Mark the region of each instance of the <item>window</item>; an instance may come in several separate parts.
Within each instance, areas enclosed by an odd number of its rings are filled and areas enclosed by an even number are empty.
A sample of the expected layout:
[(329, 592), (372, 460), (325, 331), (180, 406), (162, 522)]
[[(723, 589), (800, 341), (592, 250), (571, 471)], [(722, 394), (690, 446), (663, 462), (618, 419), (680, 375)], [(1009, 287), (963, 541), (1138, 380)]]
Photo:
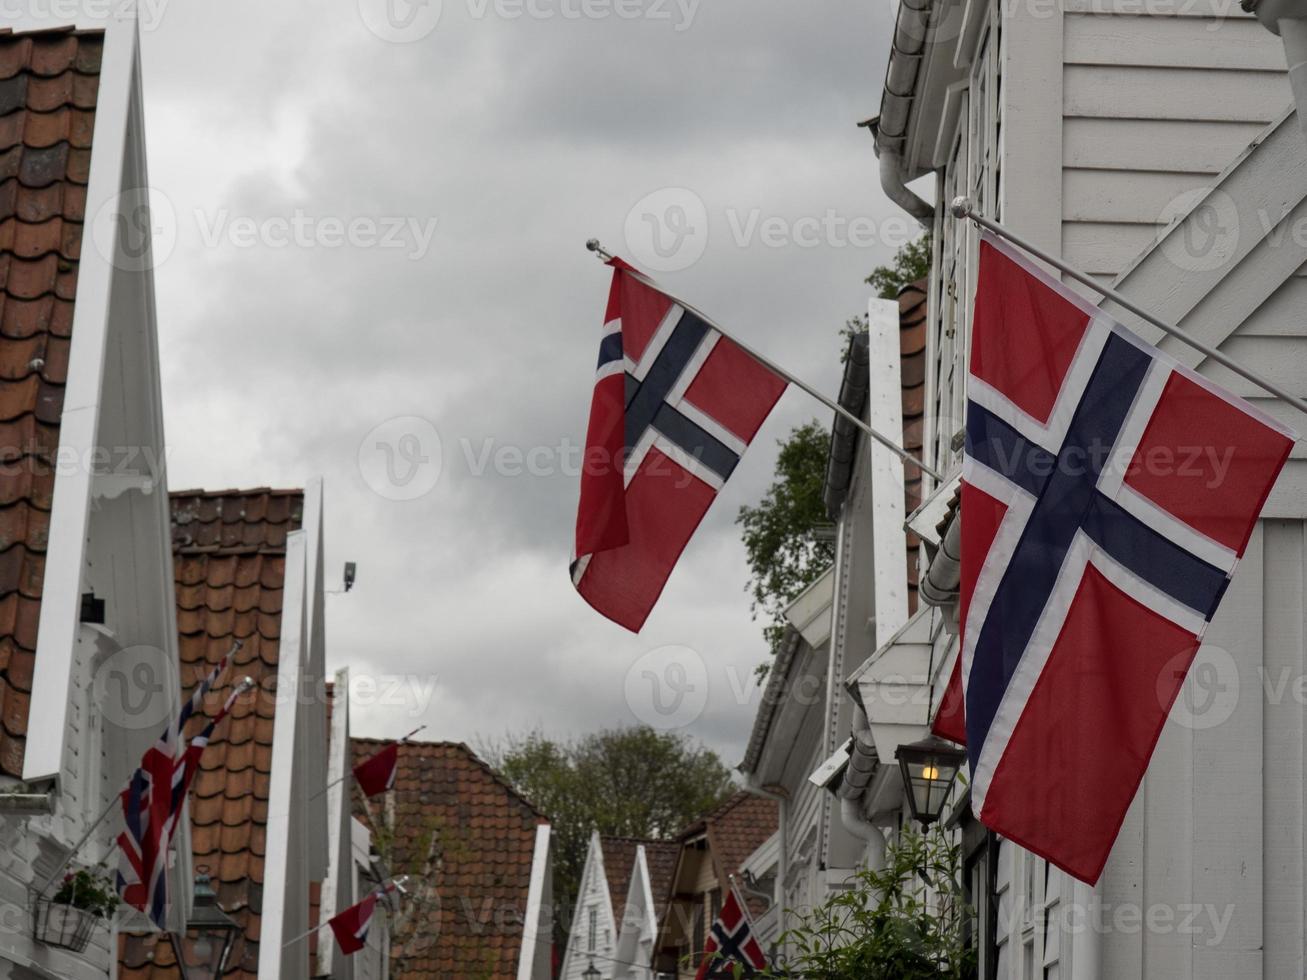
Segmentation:
[(597, 951), (597, 908), (591, 907), (588, 911), (588, 952), (593, 953)]

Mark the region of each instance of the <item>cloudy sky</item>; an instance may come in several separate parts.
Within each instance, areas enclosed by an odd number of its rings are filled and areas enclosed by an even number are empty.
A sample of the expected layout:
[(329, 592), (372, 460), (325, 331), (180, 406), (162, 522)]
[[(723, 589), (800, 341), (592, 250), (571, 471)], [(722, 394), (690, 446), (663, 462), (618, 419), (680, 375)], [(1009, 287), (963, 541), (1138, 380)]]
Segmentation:
[(766, 653), (745, 593), (746, 567), (734, 514), (768, 485), (777, 441), (796, 423), (830, 414), (797, 390), (787, 393), (690, 546), (642, 634), (633, 635), (599, 617), (575, 595), (567, 576), (577, 492), (574, 457), (584, 431), (608, 273), (582, 246), (593, 235), (612, 250), (659, 267), (661, 281), (827, 392), (838, 390), (838, 327), (867, 304), (866, 272), (889, 257), (907, 229), (879, 190), (870, 136), (854, 123), (878, 111), (891, 0), (825, 0), (821, 4), (717, 0), (327, 0), (269, 3), (143, 2), (142, 51), (150, 176), (163, 247), (156, 276), (171, 487), (298, 486), (319, 474), (326, 482), (328, 579), (338, 579), (343, 561), (359, 563), (355, 590), (328, 600), (329, 664), (379, 681), (354, 692), (359, 733), (394, 737), (425, 721), (428, 737), (480, 741), (535, 727), (561, 735), (640, 720), (683, 728), (738, 763), (758, 700), (750, 673)]

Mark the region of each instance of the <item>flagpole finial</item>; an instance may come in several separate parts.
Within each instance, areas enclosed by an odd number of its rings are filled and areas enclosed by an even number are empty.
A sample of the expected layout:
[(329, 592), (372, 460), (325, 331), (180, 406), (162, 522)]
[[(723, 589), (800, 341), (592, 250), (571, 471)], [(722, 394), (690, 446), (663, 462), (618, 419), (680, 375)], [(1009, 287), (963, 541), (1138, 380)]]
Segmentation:
[(593, 238), (586, 241), (586, 247), (589, 251), (594, 252), (603, 262), (609, 262), (613, 257), (608, 251), (604, 249), (598, 239)]
[(970, 217), (973, 213), (974, 209), (972, 201), (967, 196), (958, 196), (953, 199), (950, 205), (950, 212), (953, 217), (960, 219)]

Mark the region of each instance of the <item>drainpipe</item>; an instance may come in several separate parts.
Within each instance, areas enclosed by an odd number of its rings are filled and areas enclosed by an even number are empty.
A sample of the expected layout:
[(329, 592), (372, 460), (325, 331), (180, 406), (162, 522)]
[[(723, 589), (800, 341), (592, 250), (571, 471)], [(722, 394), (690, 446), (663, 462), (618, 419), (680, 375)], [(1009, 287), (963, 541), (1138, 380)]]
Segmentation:
[(853, 745), (849, 763), (837, 794), (840, 801), (840, 818), (845, 828), (856, 837), (865, 842), (869, 855), (867, 863), (872, 868), (878, 870), (884, 866), (886, 842), (884, 832), (863, 816), (859, 802), (879, 766), (866, 713), (860, 705), (855, 704), (852, 722)]
[(749, 773), (743, 789), (751, 795), (778, 802), (778, 847), (777, 870), (774, 886), (773, 901), (778, 910), (778, 936), (784, 934), (787, 928), (785, 900), (785, 880), (788, 869), (788, 828), (789, 814), (788, 797), (761, 787), (754, 782), (755, 774)]
[(1300, 125), (1307, 134), (1307, 0), (1241, 0), (1241, 5), (1244, 10), (1255, 14), (1264, 27), (1281, 37), (1285, 50), (1287, 66)]

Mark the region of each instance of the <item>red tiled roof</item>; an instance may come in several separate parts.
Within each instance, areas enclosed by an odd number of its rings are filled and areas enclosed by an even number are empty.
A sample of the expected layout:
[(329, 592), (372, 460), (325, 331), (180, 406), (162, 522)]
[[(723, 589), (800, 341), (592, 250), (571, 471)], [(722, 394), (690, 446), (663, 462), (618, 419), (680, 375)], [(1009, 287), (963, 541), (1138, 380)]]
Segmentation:
[[(406, 742), (400, 745), (395, 787), (385, 796), (370, 801), (370, 809), (387, 828), (373, 835), (378, 841), (394, 840), (387, 864), (392, 874), (409, 874), (413, 880), (392, 937), (391, 977), (395, 980), (430, 980), (456, 977), (515, 978), (520, 954), (537, 826), (547, 820), (506, 781), (461, 743)], [(389, 743), (369, 739), (352, 739), (355, 765)], [(371, 822), (369, 813), (358, 812), (360, 819)]]
[(647, 841), (645, 844), (646, 858), (649, 870), (651, 891), (655, 904), (655, 914), (659, 922), (662, 920), (663, 906), (671, 886), (680, 850), (679, 844), (671, 841)]
[[(258, 489), (249, 491), (184, 491), (172, 494), (174, 567), (183, 690), (188, 693), (239, 637), (244, 643), (219, 690), (209, 696), (217, 704), (233, 682), (250, 675), (258, 686), (255, 694), (243, 697), (216, 732), (201, 761), (190, 799), (194, 864), (210, 868), (220, 907), (244, 926), (229, 958), (226, 976), (250, 980), (257, 974), (266, 826), (287, 534), (302, 525), (303, 491)], [(178, 976), (170, 944), (152, 937), (131, 936), (123, 944), (119, 975), (124, 980), (157, 980)]]
[(740, 868), (753, 852), (773, 835), (779, 828), (779, 809), (776, 801), (739, 791), (706, 817), (706, 829), (709, 843), (718, 872), (719, 883), (725, 887), (730, 875), (738, 875)]
[[(919, 457), (923, 450), (923, 436), (925, 391), (927, 302), (927, 280), (923, 279), (902, 288), (899, 293), (901, 377), (903, 430), (903, 449)], [(917, 549), (921, 543), (913, 532), (907, 531), (907, 571), (909, 616), (916, 612), (918, 601)], [(905, 467), (905, 515), (911, 515), (922, 502), (922, 473), (918, 466), (908, 463)]]
[(5, 465), (0, 468), (0, 773), (21, 778), (54, 482), (54, 468), (66, 379), (104, 32), (63, 29), (0, 35), (0, 457)]
[(642, 841), (638, 839), (612, 836), (601, 836), (600, 844), (614, 918), (618, 931), (620, 930), (635, 859), (636, 849)]

